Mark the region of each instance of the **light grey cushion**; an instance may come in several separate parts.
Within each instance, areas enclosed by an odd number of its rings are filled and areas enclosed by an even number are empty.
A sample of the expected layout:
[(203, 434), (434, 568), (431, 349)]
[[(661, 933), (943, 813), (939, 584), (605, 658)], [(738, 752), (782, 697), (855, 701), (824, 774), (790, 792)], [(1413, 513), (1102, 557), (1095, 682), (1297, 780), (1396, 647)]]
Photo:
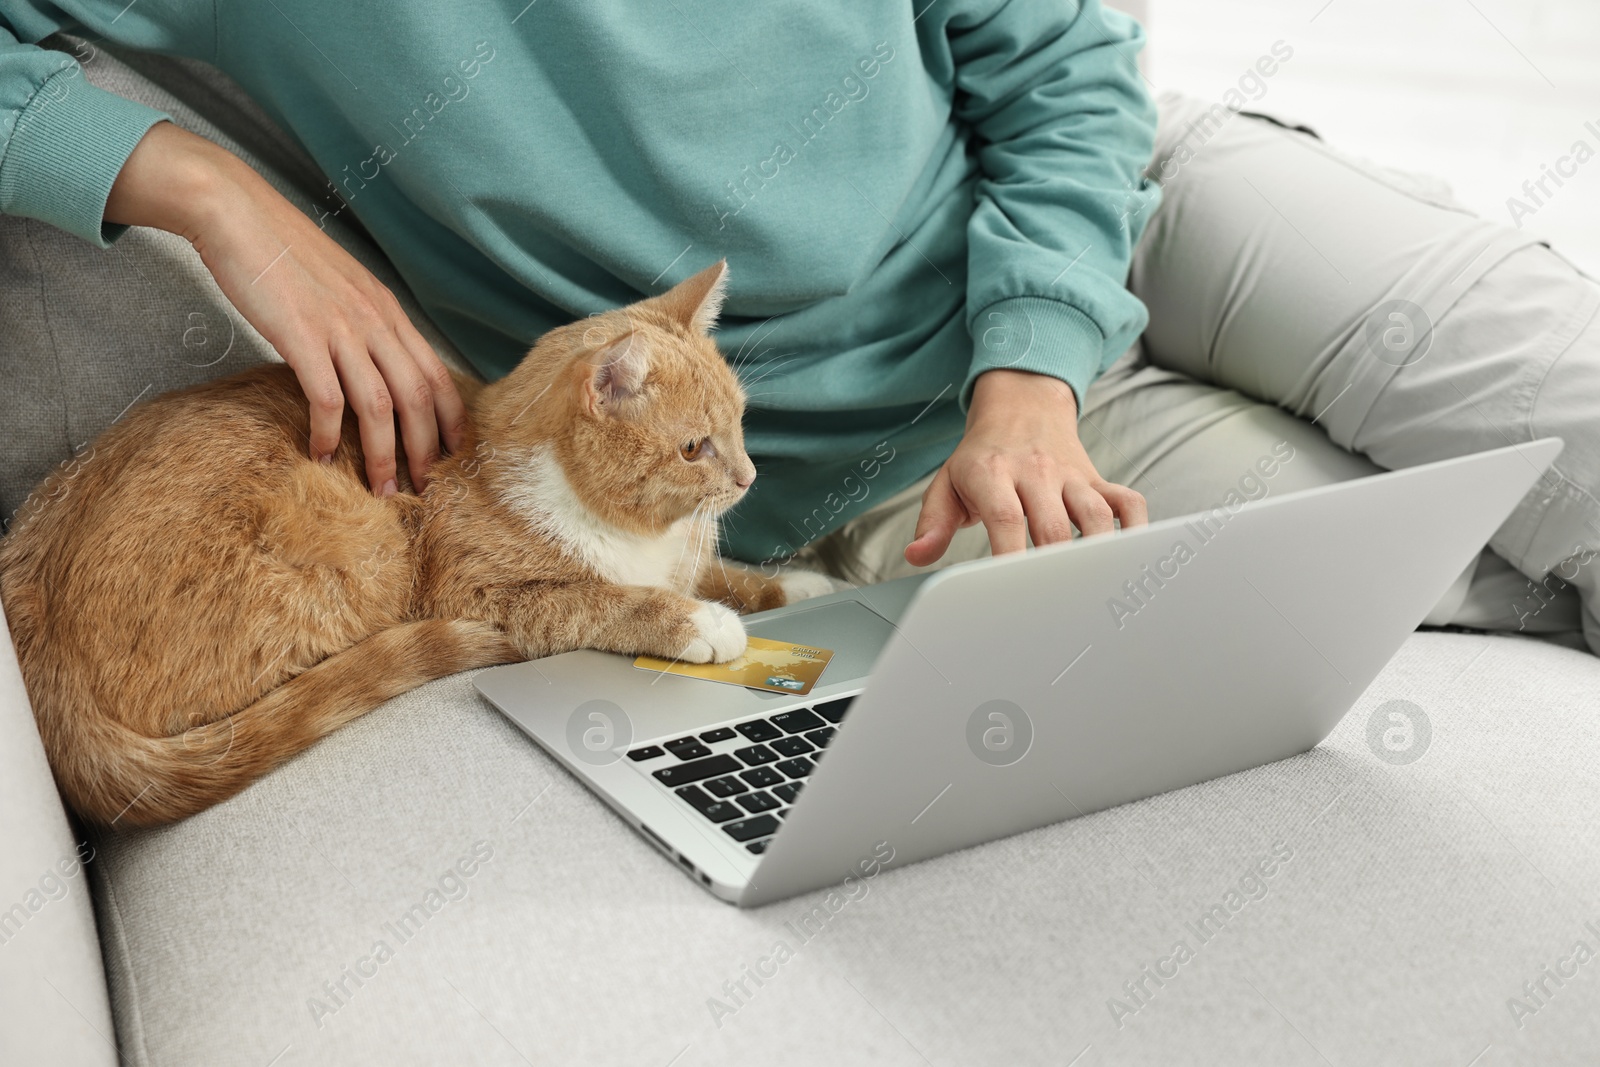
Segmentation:
[(61, 807), (24, 691), (22, 679), (0, 612), (0, 828), (0, 1025), (0, 1065), (43, 1064), (103, 1065), (117, 1063), (111, 1017), (84, 863), (93, 859), (93, 845), (75, 836)]
[[(1090, 1045), (1080, 1064), (1466, 1064), (1492, 1044), (1481, 1064), (1584, 1062), (1600, 1040), (1600, 959), (1592, 960), (1517, 1026), (1506, 1003), (1583, 941), (1600, 951), (1593, 813), (1600, 808), (1600, 660), (1529, 638), (1415, 634), (1326, 744), (1301, 757), (881, 875), (804, 942), (794, 931), (823, 893), (740, 912), (703, 892), (477, 696), (464, 675), (418, 689), (341, 731), (230, 802), (175, 827), (103, 841), (99, 900), (119, 1029), (131, 1064), (401, 1064), (476, 1063), (690, 1064), (805, 1063), (1065, 1064)], [(1366, 735), (1373, 710), (1397, 698), (1416, 703), (1432, 723), (1422, 758), (1402, 766), (1379, 760)], [(390, 928), (481, 840), (493, 853), (404, 943)], [(1206, 943), (1190, 928), (1280, 844), (1292, 854)], [(1119, 1028), (1108, 1005), (1183, 939), (1195, 955)], [(781, 942), (795, 953), (719, 1027), (708, 1004)], [(383, 940), (394, 954), (339, 1000), (326, 990)]]
[[(232, 308), (187, 242), (174, 235), (143, 228), (130, 229), (106, 251), (36, 221), (0, 216), (0, 403), (0, 434), (5, 462), (0, 465), (0, 515), (11, 517), (50, 468), (69, 459), (136, 402), (277, 358), (270, 345)], [(236, 85), (206, 64), (158, 57), (114, 54), (102, 47), (84, 67), (94, 84), (168, 112), (181, 125), (221, 143), (251, 163), (285, 196), (312, 216), (325, 185), (314, 164)], [(329, 219), (325, 230), (393, 291), (421, 333), (454, 369), (475, 373), (425, 316), (384, 255), (346, 213)]]

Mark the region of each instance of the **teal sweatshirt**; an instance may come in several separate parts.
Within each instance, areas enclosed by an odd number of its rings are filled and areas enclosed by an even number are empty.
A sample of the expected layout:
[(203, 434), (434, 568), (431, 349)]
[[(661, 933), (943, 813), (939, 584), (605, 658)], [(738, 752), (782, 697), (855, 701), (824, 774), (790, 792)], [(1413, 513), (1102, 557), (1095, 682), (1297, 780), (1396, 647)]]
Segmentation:
[(1091, 0), (665, 0), (454, 0), (450, 3), (301, 0), (0, 0), (0, 212), (39, 219), (104, 246), (119, 234), (102, 219), (108, 191), (129, 153), (161, 113), (90, 86), (75, 58), (34, 44), (59, 29), (98, 42), (207, 60), (228, 74), (303, 144), (328, 178), (325, 214), (353, 213), (391, 259), (431, 317), (486, 378), (502, 376), (552, 326), (655, 294), (724, 256), (732, 281), (718, 340), (751, 394), (746, 439), (761, 476), (725, 525), (725, 552), (753, 562), (782, 558), (938, 467), (958, 443), (975, 376), (1003, 366), (1057, 376), (1079, 394), (1144, 330), (1147, 312), (1124, 287), (1132, 250), (1160, 194), (1141, 174), (1152, 152), (1155, 111), (1134, 63), (1144, 37), (1136, 22)]

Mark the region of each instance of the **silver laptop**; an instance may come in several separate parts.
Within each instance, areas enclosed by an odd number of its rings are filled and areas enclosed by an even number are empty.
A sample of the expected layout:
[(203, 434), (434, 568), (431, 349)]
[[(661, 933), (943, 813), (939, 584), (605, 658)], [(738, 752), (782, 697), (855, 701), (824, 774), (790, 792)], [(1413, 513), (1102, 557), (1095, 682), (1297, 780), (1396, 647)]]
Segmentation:
[(1546, 439), (1277, 497), (839, 593), (747, 617), (750, 634), (833, 650), (834, 656), (812, 692), (800, 697), (643, 670), (630, 657), (586, 650), (488, 670), (475, 680), (480, 693), (605, 800), (683, 872), (726, 901), (750, 907), (877, 872), (1302, 753), (1322, 741), (1561, 451), (1560, 439)]

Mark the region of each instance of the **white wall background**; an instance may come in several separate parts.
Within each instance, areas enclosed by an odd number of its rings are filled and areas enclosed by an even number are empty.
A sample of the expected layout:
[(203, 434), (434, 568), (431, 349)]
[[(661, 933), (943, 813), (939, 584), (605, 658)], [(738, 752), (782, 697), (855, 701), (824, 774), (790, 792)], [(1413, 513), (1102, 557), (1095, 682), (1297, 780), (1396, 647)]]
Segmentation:
[(1597, 155), (1568, 180), (1523, 224), (1593, 276), (1600, 279), (1600, 0), (1151, 0), (1149, 73), (1154, 84), (1217, 100), (1279, 38), (1293, 46), (1294, 56), (1271, 80), (1256, 109), (1281, 112), (1312, 126), (1329, 142), (1387, 165), (1435, 174), (1449, 181), (1460, 199), (1482, 215), (1510, 223), (1506, 200), (1583, 139)]

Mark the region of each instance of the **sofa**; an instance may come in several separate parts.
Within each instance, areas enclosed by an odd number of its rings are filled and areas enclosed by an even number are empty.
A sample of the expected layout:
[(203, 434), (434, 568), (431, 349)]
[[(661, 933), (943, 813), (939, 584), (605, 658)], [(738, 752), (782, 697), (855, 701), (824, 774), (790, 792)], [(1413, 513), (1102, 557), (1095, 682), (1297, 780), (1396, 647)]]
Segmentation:
[[(1499, 1065), (1600, 1063), (1600, 660), (1581, 647), (1571, 598), (1548, 593), (1533, 635), (1430, 629), (1413, 635), (1323, 745), (1291, 759), (878, 875), (842, 907), (818, 892), (745, 912), (715, 901), (481, 699), (467, 673), (410, 692), (336, 733), (228, 802), (172, 827), (92, 834), (69, 819), (51, 781), (8, 636), (0, 644), (0, 1064), (288, 1065), (301, 1064), (1042, 1064)], [(142, 398), (274, 358), (265, 342), (227, 305), (183, 241), (137, 229), (103, 252), (28, 220), (0, 218), (0, 509), (12, 515), (36, 482)], [(200, 64), (112, 53), (58, 40), (86, 57), (86, 75), (234, 148), (308, 212), (323, 182), (308, 159), (227, 81)], [(389, 285), (448, 362), (465, 369), (364, 232), (340, 218), (329, 231)], [(1525, 596), (1527, 582), (1502, 573), (1504, 596)]]

